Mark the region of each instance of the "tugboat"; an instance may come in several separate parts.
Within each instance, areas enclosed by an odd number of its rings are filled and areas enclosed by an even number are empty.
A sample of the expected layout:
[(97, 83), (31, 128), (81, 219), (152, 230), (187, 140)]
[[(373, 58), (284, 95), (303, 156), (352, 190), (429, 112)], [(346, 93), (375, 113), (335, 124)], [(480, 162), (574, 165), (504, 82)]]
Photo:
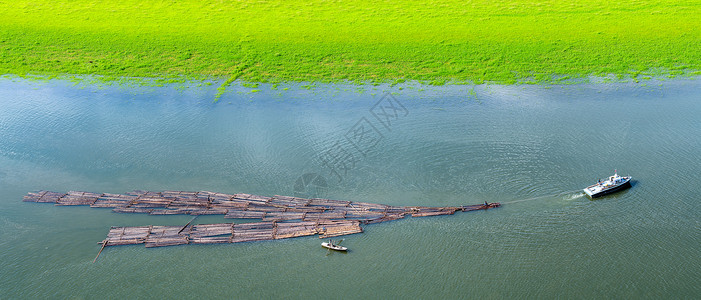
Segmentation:
[(631, 176), (626, 176), (622, 177), (617, 174), (617, 170), (614, 171), (615, 174), (604, 181), (598, 180), (596, 184), (590, 186), (584, 189), (584, 191), (590, 198), (594, 198), (602, 196), (608, 194), (612, 193), (631, 187), (631, 183), (630, 182), (632, 178)]

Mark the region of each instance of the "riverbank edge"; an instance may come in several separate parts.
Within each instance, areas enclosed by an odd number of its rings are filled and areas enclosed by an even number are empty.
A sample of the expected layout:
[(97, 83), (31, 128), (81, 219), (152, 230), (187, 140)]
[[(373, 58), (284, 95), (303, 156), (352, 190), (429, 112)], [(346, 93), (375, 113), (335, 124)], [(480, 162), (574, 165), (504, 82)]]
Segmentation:
[(446, 80), (438, 84), (434, 81), (428, 80), (406, 80), (402, 78), (394, 80), (361, 81), (341, 80), (309, 81), (278, 80), (274, 81), (253, 81), (241, 78), (235, 75), (230, 77), (208, 76), (174, 76), (152, 77), (107, 76), (92, 74), (53, 74), (31, 73), (22, 75), (10, 74), (0, 74), (0, 80), (24, 80), (36, 82), (45, 82), (55, 80), (67, 81), (77, 85), (115, 86), (132, 87), (163, 87), (167, 85), (174, 85), (179, 89), (197, 88), (212, 86), (217, 86), (217, 92), (213, 101), (218, 102), (221, 97), (228, 92), (227, 88), (234, 84), (242, 88), (248, 89), (248, 93), (256, 93), (262, 91), (263, 85), (272, 90), (287, 90), (292, 87), (302, 89), (313, 90), (320, 85), (330, 84), (361, 88), (365, 87), (385, 85), (391, 87), (398, 86), (399, 91), (406, 86), (410, 87), (423, 86), (444, 86), (509, 85), (539, 85), (543, 86), (562, 85), (571, 85), (593, 83), (643, 83), (655, 80), (661, 81), (676, 79), (686, 79), (693, 80), (701, 77), (701, 70), (657, 70), (653, 72), (636, 72), (628, 74), (609, 74), (605, 76), (587, 75), (566, 75), (558, 76), (556, 80), (539, 81), (532, 78), (525, 78), (512, 82), (490, 81), (456, 81)]

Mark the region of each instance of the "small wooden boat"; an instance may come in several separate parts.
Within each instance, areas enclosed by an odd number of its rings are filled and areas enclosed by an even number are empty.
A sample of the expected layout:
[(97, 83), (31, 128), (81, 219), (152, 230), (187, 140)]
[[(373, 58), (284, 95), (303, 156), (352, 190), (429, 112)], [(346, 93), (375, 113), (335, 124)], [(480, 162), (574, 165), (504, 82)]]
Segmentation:
[(321, 245), (323, 247), (331, 250), (342, 251), (347, 251), (347, 248), (333, 243), (330, 239), (329, 242), (322, 242)]

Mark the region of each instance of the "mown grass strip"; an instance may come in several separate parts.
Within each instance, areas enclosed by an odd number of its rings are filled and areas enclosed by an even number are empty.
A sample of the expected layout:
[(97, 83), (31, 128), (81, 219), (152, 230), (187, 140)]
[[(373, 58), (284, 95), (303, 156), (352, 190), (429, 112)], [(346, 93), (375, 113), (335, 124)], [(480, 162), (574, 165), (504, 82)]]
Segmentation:
[(117, 1), (95, 0), (58, 1), (0, 1), (0, 74), (27, 75), (91, 74), (115, 78), (121, 77), (200, 78), (232, 78), (260, 82), (303, 81), (333, 82), (338, 81), (365, 82), (412, 80), (435, 84), (470, 82), (479, 83), (551, 82), (594, 75), (600, 76), (613, 74), (624, 77), (696, 74), (701, 68), (701, 4), (697, 1), (611, 1), (589, 0), (578, 2), (550, 1), (421, 1), (228, 1), (206, 2), (190, 0), (176, 1)]

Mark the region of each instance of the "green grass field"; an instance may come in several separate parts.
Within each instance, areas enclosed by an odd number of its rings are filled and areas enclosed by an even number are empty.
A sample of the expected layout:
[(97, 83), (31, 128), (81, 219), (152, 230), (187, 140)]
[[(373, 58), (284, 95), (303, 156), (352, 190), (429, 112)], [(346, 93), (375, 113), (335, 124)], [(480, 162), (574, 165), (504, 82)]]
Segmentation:
[(296, 1), (142, 1), (46, 0), (20, 1), (0, 0), (0, 74), (58, 76), (69, 74), (101, 75), (108, 77), (187, 78), (191, 79), (218, 78), (240, 79), (257, 82), (304, 81), (399, 82), (412, 79), (428, 83), (474, 83), (557, 82), (564, 79), (597, 76), (637, 77), (688, 74), (698, 75), (701, 68), (701, 4), (698, 0), (660, 1), (607, 1), (595, 0), (573, 1), (467, 1), (463, 0), (431, 1)]

